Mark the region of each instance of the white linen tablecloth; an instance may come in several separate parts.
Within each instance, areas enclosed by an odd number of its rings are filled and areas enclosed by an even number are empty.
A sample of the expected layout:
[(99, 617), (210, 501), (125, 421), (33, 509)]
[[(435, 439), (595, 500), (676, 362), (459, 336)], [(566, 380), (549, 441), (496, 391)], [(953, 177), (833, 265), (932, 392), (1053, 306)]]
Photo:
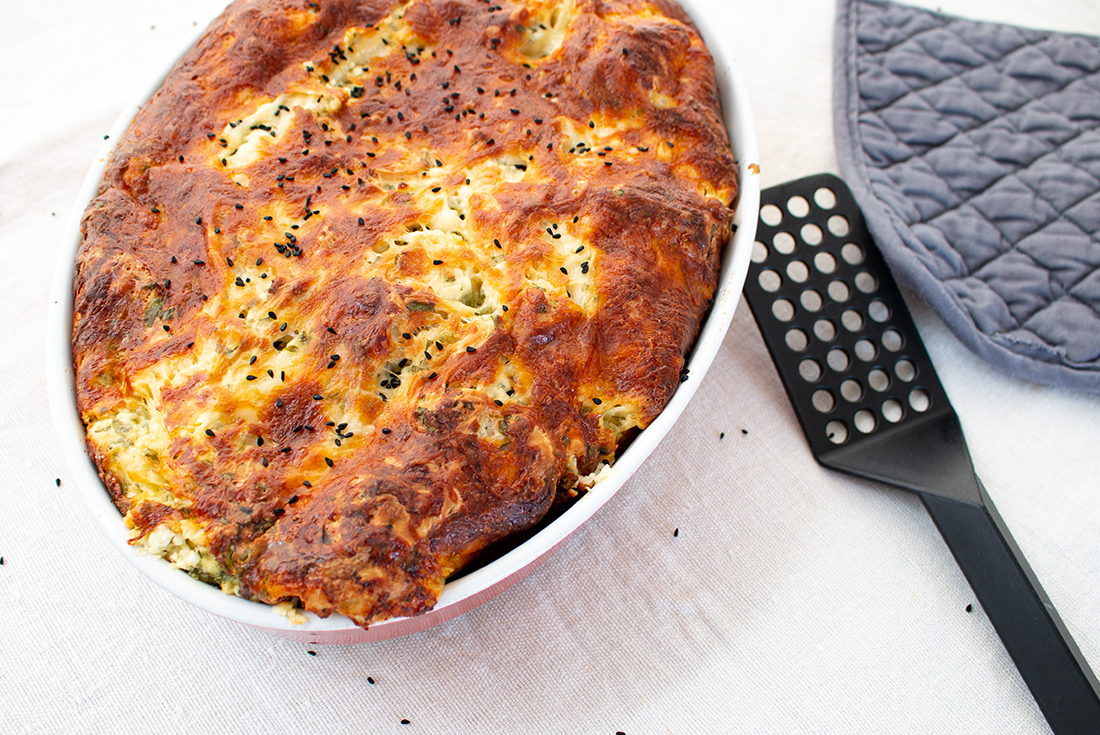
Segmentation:
[[(406, 638), (368, 645), (323, 647), (285, 641), (205, 613), (159, 589), (123, 560), (90, 521), (56, 450), (48, 416), (43, 362), (51, 279), (78, 188), (108, 129), (133, 95), (181, 52), (183, 40), (219, 12), (223, 0), (59, 2), (6, 4), (0, 31), (0, 254), (0, 312), (6, 322), (0, 356), (0, 615), (0, 733), (244, 733), (248, 732), (433, 733), (1043, 733), (1048, 727), (979, 606), (942, 541), (916, 496), (823, 470), (812, 458), (747, 307), (740, 308), (712, 370), (671, 434), (626, 486), (546, 564), (510, 591), (456, 620)], [(916, 321), (964, 427), (978, 473), (1086, 657), (1100, 669), (1100, 396), (1053, 390), (996, 372), (967, 352), (922, 304), (912, 303)], [(830, 104), (833, 6), (830, 0), (714, 1), (708, 28), (732, 35), (756, 114), (765, 187), (819, 171), (836, 171)], [(977, 18), (1100, 35), (1100, 8), (1094, 0), (947, 0), (926, 6)]]

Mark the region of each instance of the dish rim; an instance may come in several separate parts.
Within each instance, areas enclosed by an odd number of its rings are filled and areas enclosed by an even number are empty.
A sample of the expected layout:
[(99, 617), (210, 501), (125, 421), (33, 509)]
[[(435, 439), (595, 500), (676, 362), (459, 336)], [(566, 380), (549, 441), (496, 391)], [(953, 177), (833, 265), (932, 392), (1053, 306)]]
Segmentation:
[(87, 206), (95, 197), (106, 165), (117, 143), (143, 105), (154, 95), (179, 60), (207, 30), (202, 25), (189, 35), (168, 68), (156, 73), (123, 111), (107, 135), (84, 180), (67, 223), (52, 286), (47, 329), (46, 379), (51, 417), (63, 459), (83, 504), (109, 542), (146, 577), (177, 597), (208, 612), (286, 638), (312, 643), (354, 643), (378, 641), (414, 633), (440, 624), (479, 606), (530, 574), (615, 495), (667, 435), (695, 393), (718, 352), (738, 305), (755, 238), (760, 192), (759, 157), (755, 127), (745, 85), (727, 41), (712, 27), (703, 27), (707, 4), (701, 0), (681, 0), (680, 4), (697, 27), (712, 58), (725, 121), (739, 174), (739, 192), (734, 204), (734, 232), (723, 253), (714, 304), (702, 327), (686, 363), (687, 375), (661, 413), (606, 470), (585, 495), (533, 537), (480, 568), (446, 584), (435, 607), (421, 615), (383, 620), (364, 630), (339, 613), (324, 619), (306, 612), (307, 623), (297, 624), (277, 614), (268, 604), (228, 595), (128, 543), (129, 533), (87, 453), (84, 427), (77, 408), (72, 364), (73, 268), (80, 241), (80, 223)]

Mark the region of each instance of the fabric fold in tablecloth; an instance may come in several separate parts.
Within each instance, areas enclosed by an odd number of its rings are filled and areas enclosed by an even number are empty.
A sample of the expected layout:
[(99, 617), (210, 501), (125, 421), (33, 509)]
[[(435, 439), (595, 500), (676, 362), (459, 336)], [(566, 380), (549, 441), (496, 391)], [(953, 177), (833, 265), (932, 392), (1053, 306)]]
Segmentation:
[(834, 51), (834, 112), (838, 161), (874, 236), (899, 281), (917, 291), (966, 345), (990, 362), (1033, 381), (1100, 392), (1100, 38), (1049, 32), (959, 18), (881, 0), (839, 0)]

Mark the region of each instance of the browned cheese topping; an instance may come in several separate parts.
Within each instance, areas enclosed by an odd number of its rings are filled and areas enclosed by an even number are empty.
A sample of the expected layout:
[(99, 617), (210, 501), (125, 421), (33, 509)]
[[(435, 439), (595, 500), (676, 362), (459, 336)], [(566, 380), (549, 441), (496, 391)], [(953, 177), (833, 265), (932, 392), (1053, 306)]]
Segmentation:
[(710, 57), (690, 20), (670, 0), (317, 0), (253, 0), (233, 3), (178, 65), (120, 142), (84, 222), (75, 278), (74, 353), (78, 399), (93, 458), (138, 545), (232, 594), (327, 615), (342, 612), (360, 625), (430, 609), (447, 579), (487, 545), (536, 524), (553, 504), (581, 493), (633, 432), (646, 427), (669, 401), (713, 294), (737, 185)]

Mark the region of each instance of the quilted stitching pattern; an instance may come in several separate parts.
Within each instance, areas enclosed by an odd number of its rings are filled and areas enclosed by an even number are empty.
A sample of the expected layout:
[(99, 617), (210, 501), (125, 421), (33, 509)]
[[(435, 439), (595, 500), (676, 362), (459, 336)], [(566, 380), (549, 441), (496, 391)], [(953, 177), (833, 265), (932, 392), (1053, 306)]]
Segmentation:
[(1100, 39), (965, 20), (878, 0), (850, 0), (846, 13), (854, 19), (849, 78), (856, 85), (851, 136), (870, 189), (912, 257), (899, 257), (883, 247), (895, 270), (924, 269), (910, 281), (937, 279), (941, 291), (928, 299), (934, 308), (954, 311), (948, 322), (958, 332), (964, 321), (986, 341), (1018, 356), (1082, 374), (1084, 380), (1054, 381), (1046, 370), (1028, 376), (1100, 390)]

